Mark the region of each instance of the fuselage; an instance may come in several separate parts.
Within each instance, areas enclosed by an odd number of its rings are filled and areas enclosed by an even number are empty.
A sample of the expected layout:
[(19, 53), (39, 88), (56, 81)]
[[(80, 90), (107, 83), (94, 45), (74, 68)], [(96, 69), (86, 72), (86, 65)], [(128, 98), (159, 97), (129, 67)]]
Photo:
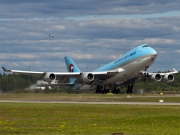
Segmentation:
[[(117, 59), (106, 65), (99, 68), (92, 72), (97, 72), (113, 70), (115, 69), (122, 68), (125, 70), (123, 73), (119, 73), (112, 77), (102, 82), (102, 85), (119, 84), (120, 84), (134, 77), (141, 71), (148, 69), (154, 62), (157, 56), (157, 52), (151, 47), (146, 44), (144, 44), (134, 48), (128, 52), (120, 58)], [(80, 89), (88, 89), (88, 86), (90, 89), (90, 86), (86, 85), (85, 85)]]

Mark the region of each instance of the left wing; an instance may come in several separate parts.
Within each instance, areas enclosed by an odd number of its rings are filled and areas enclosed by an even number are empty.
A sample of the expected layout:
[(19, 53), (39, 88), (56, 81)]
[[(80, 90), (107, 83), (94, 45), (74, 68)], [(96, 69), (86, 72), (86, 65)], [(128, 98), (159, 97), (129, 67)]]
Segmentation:
[(139, 76), (140, 74), (140, 78), (141, 77), (149, 78), (151, 81), (161, 81), (163, 78), (163, 81), (168, 82), (168, 83), (174, 81), (174, 75), (172, 75), (178, 73), (178, 71), (174, 68), (173, 67), (173, 71), (168, 72), (164, 73), (155, 73), (143, 72), (145, 71), (140, 72)]

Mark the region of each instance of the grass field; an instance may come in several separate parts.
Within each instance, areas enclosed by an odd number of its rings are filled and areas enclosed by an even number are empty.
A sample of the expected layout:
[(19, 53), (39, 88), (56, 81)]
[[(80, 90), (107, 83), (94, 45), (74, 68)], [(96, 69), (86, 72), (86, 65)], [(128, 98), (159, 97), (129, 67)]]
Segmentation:
[[(129, 135), (180, 135), (180, 106), (168, 106), (124, 105), (102, 105), (80, 104), (60, 104), (38, 103), (0, 103), (0, 134), (5, 135), (13, 134), (32, 135), (30, 134), (40, 135), (40, 134), (44, 135), (49, 134), (56, 135), (110, 135), (113, 133), (123, 133)], [(0, 100), (44, 101), (98, 101), (139, 102), (159, 102), (159, 100), (164, 100), (164, 102), (180, 102), (180, 95), (136, 95), (128, 99), (126, 95), (121, 94), (117, 95), (87, 94), (70, 94), (62, 93), (46, 94), (40, 93), (36, 94), (32, 93), (25, 93), (23, 94), (0, 94)]]
[(79, 104), (49, 104), (41, 103), (37, 104), (29, 103), (0, 103), (0, 134), (5, 135), (11, 135), (15, 134), (30, 135), (44, 135), (49, 134), (56, 135), (110, 135), (113, 133), (124, 133), (130, 135), (180, 135), (180, 106), (156, 106), (134, 105), (101, 105)]

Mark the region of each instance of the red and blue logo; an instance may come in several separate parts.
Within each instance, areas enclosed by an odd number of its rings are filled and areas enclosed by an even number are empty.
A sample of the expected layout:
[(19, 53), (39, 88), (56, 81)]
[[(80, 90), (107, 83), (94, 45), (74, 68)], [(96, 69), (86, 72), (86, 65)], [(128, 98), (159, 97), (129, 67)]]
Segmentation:
[(75, 65), (71, 64), (69, 66), (69, 72), (74, 72), (74, 66)]

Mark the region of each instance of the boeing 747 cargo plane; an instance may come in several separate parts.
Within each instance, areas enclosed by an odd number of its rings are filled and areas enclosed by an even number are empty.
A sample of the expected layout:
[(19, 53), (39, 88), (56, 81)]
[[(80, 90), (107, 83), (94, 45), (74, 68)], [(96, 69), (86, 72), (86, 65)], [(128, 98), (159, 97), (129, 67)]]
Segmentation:
[[(75, 63), (71, 58), (70, 56), (66, 56), (65, 59), (66, 64), (68, 72), (38, 72), (30, 71), (12, 70), (8, 70), (3, 67), (2, 67), (5, 72), (8, 72), (24, 74), (44, 76), (44, 80), (50, 82), (57, 81), (58, 79), (58, 84), (48, 84), (48, 86), (68, 86), (72, 89), (96, 89), (96, 93), (107, 93), (109, 88), (111, 89), (113, 93), (118, 93), (119, 91), (115, 88), (119, 85), (124, 84), (127, 86), (127, 93), (132, 93), (134, 84), (136, 79), (139, 78), (144, 78), (153, 81), (160, 81), (162, 80), (166, 82), (171, 82), (175, 79), (174, 78), (173, 74), (178, 73), (178, 71), (174, 69), (170, 72), (166, 73), (151, 73), (147, 72), (147, 70), (154, 62), (157, 56), (157, 52), (151, 47), (147, 44), (143, 44), (143, 45), (138, 46), (128, 52), (120, 58), (117, 59), (113, 61), (108, 64), (101, 67), (91, 72), (81, 72), (77, 65)], [(69, 83), (65, 82), (69, 81)]]

